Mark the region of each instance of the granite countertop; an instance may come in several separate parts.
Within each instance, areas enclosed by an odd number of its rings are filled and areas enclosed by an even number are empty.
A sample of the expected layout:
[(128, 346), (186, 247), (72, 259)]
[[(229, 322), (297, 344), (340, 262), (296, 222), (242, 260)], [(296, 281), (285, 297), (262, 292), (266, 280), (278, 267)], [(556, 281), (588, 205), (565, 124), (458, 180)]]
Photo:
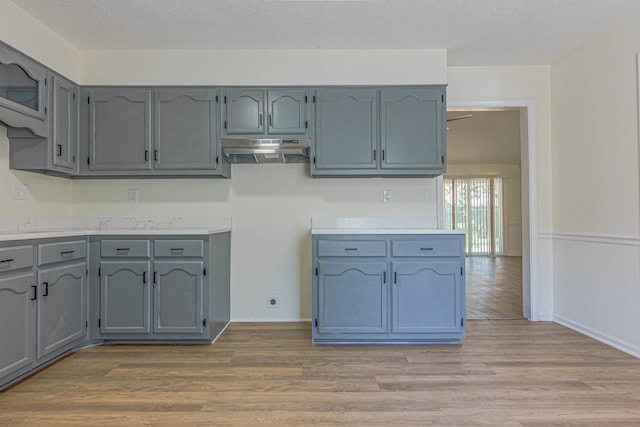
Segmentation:
[(466, 234), (466, 230), (446, 230), (437, 228), (437, 220), (434, 218), (312, 218), (311, 234), (405, 234), (409, 235), (460, 234)]

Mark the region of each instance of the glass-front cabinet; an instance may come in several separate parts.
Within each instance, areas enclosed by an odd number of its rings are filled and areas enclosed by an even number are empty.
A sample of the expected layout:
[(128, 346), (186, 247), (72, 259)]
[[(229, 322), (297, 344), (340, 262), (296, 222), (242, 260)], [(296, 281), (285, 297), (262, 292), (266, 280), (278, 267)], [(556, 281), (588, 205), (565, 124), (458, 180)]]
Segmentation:
[(41, 136), (49, 136), (49, 129), (47, 117), (47, 72), (46, 68), (3, 44), (0, 44), (0, 121), (9, 126), (19, 128), (28, 128), (35, 134)]

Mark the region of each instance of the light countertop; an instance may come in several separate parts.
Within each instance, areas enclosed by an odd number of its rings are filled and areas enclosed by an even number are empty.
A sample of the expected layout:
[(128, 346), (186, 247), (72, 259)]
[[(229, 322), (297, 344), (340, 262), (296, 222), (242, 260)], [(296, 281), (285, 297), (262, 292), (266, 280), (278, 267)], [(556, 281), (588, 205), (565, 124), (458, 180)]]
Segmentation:
[(37, 239), (54, 238), (79, 237), (90, 236), (165, 236), (176, 235), (206, 235), (217, 234), (231, 231), (231, 227), (220, 227), (218, 228), (188, 228), (182, 229), (178, 228), (164, 229), (116, 229), (112, 228), (99, 230), (93, 229), (70, 229), (48, 230), (38, 230), (22, 232), (6, 232), (0, 233), (0, 241), (7, 241)]
[(446, 230), (437, 228), (437, 220), (432, 218), (350, 218), (312, 218), (311, 225), (311, 233), (314, 234), (384, 234), (421, 235), (454, 234), (458, 235), (462, 234), (466, 234), (466, 230)]

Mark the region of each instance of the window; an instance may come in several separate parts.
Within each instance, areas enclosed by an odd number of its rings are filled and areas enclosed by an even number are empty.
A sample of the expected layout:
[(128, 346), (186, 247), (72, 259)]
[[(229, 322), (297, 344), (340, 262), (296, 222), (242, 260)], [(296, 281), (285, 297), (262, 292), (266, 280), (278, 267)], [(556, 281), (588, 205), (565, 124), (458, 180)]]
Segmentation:
[(467, 255), (499, 256), (503, 254), (504, 247), (503, 236), (503, 205), (502, 178), (444, 178), (445, 209), (444, 216), (446, 229), (462, 229), (467, 230), (465, 251)]

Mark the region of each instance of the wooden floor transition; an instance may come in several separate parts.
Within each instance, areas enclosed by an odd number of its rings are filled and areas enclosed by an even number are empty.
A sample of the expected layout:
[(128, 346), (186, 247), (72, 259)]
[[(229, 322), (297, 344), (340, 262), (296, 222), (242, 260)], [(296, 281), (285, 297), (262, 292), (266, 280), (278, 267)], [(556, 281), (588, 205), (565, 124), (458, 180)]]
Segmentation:
[(308, 425), (385, 426), (640, 426), (640, 360), (556, 324), (529, 322), (525, 320), (476, 320), (468, 322), (468, 338), (459, 346), (312, 346), (310, 323), (232, 323), (214, 345), (111, 346), (86, 349), (64, 359), (0, 394), (0, 425), (17, 426), (79, 425), (84, 426), (118, 425), (217, 426), (304, 426)]
[(466, 279), (467, 289), (467, 319), (523, 319), (522, 261), (522, 257), (466, 257), (466, 264), (467, 275)]

